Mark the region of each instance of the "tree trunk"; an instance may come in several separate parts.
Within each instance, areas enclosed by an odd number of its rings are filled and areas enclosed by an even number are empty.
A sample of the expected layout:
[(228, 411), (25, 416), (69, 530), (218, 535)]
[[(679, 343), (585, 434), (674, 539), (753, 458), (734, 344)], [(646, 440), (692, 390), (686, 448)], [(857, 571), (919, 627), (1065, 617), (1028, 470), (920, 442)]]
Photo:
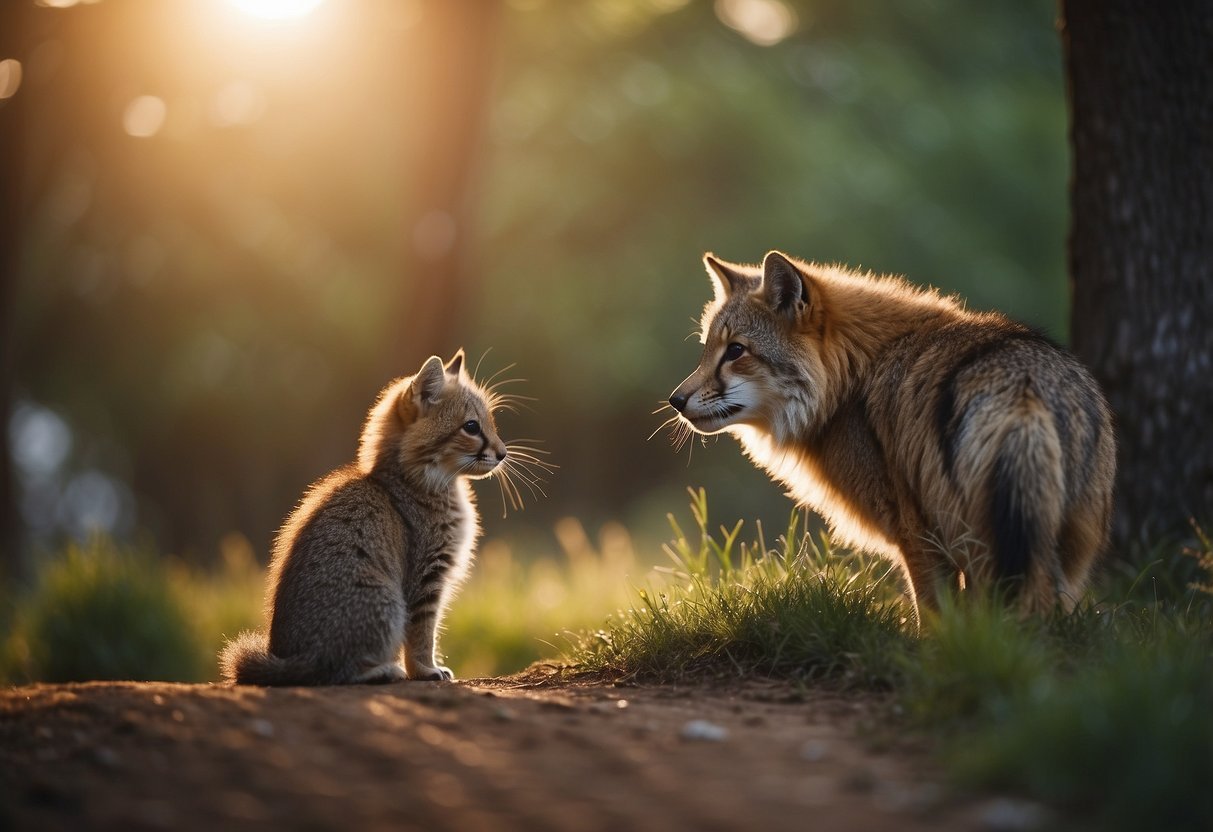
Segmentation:
[[(24, 173), (25, 113), (29, 96), (27, 83), (24, 90), (19, 87), (15, 95), (0, 102), (0, 578), (16, 579), (23, 576), (22, 528), (17, 503), (17, 492), (9, 436), (15, 364), (14, 313), (16, 289), (21, 269), (26, 207)], [(9, 1), (0, 10), (0, 60), (15, 59), (27, 66), (27, 50), (23, 49), (28, 20), (28, 4)]]
[(473, 295), (473, 273), (468, 267), (466, 246), (469, 234), (472, 175), (480, 145), (487, 101), (493, 75), (494, 49), (501, 17), (501, 0), (435, 0), (425, 5), (422, 20), (413, 37), (417, 47), (407, 58), (406, 65), (415, 75), (411, 98), (411, 138), (405, 170), (410, 179), (401, 237), (404, 283), (401, 302), (402, 310), (387, 357), (390, 374), (412, 373), (431, 352), (449, 357), (466, 333), (459, 325), (460, 313)]
[(1073, 296), (1071, 324), (1073, 349), (1090, 366), (1105, 389), (1115, 415), (1119, 451), (1113, 547), (1124, 556), (1137, 543), (1155, 542), (1189, 533), (1189, 517), (1207, 525), (1213, 522), (1213, 5), (1204, 0), (1178, 0), (1155, 4), (1126, 0), (1063, 0), (1063, 39), (1068, 80), (1073, 155), (1072, 216), (1069, 257)]

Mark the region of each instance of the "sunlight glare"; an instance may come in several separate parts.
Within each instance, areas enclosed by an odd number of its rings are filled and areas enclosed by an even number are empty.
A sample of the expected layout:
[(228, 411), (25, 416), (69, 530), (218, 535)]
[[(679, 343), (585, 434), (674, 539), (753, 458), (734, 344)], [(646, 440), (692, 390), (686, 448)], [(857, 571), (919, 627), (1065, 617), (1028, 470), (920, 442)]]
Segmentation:
[(128, 105), (123, 115), (123, 125), (126, 132), (130, 135), (137, 138), (149, 138), (156, 135), (164, 124), (167, 114), (167, 107), (163, 99), (155, 96), (145, 95), (134, 98)]
[(99, 2), (99, 0), (37, 0), (36, 5), (43, 7), (61, 9), (71, 8), (77, 5), (89, 5)]
[(715, 9), (718, 18), (725, 24), (755, 44), (761, 46), (772, 46), (787, 38), (796, 30), (798, 22), (796, 12), (782, 0), (716, 0)]
[(18, 60), (9, 58), (0, 61), (0, 100), (13, 97), (21, 85), (22, 75), (22, 65)]
[(264, 97), (259, 89), (249, 81), (239, 80), (227, 84), (216, 93), (211, 108), (211, 120), (220, 127), (228, 127), (251, 124), (261, 117), (265, 108)]
[(232, 5), (244, 12), (256, 17), (268, 20), (287, 20), (301, 18), (312, 12), (319, 7), (324, 0), (228, 0)]

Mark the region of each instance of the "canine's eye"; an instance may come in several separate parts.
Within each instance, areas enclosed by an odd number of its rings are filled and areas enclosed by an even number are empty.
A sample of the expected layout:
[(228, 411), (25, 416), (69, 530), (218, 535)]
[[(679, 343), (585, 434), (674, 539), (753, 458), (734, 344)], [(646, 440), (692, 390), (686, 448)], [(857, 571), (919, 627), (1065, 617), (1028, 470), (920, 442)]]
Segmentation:
[(744, 354), (746, 347), (740, 343), (734, 342), (728, 345), (724, 354), (725, 360), (732, 361), (738, 359)]
[(469, 435), (476, 436), (481, 433), (481, 427), (478, 421), (474, 420), (470, 420), (462, 426), (462, 430)]

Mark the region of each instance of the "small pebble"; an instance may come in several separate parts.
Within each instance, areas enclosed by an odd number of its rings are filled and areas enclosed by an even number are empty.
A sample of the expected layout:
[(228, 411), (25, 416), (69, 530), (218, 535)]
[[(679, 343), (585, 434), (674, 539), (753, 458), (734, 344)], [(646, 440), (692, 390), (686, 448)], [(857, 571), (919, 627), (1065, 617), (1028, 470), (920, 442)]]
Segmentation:
[(104, 768), (115, 768), (119, 766), (120, 762), (119, 755), (111, 748), (104, 746), (94, 749), (93, 754), (95, 761)]
[(805, 760), (811, 762), (819, 762), (825, 759), (829, 753), (829, 744), (823, 740), (816, 739), (805, 742), (800, 751), (800, 756)]
[(697, 741), (720, 742), (728, 738), (728, 731), (723, 727), (707, 721), (696, 719), (686, 723), (679, 734), (684, 740)]
[(1004, 798), (1000, 798), (989, 801), (980, 808), (979, 817), (982, 827), (993, 832), (1026, 832), (1043, 827), (1048, 819), (1046, 810), (1038, 804), (1027, 801)]
[(250, 724), (250, 728), (254, 734), (263, 737), (272, 737), (274, 734), (274, 727), (270, 721), (261, 718), (251, 720)]
[(853, 769), (845, 775), (842, 781), (843, 788), (848, 791), (858, 793), (871, 793), (878, 784), (877, 776), (869, 769), (860, 767)]

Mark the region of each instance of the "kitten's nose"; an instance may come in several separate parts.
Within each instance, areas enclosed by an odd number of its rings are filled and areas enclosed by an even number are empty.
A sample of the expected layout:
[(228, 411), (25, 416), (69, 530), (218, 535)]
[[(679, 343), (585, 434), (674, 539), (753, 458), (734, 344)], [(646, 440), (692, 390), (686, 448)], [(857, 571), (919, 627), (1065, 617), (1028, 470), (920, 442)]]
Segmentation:
[(685, 408), (688, 401), (688, 396), (675, 391), (668, 399), (670, 405), (674, 407), (677, 411), (682, 412)]

